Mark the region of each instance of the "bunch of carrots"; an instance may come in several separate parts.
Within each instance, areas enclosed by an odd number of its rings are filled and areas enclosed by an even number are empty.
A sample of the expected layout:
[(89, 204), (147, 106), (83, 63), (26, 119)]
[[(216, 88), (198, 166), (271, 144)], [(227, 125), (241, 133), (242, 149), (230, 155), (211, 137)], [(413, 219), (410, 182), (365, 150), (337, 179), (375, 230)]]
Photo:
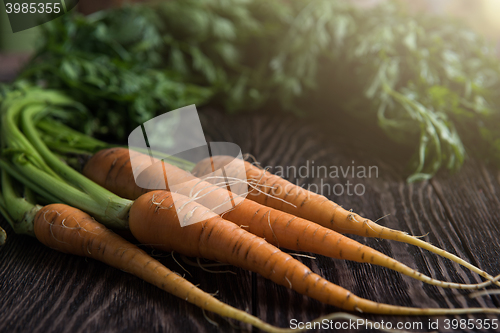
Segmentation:
[[(173, 159), (155, 159), (144, 153), (106, 144), (69, 129), (57, 117), (81, 111), (84, 107), (57, 92), (31, 87), (26, 87), (5, 93), (0, 105), (2, 192), (0, 210), (15, 231), (37, 237), (43, 244), (60, 251), (93, 258), (133, 274), (166, 291), (217, 314), (251, 324), (265, 331), (287, 331), (267, 324), (243, 311), (235, 309), (219, 301), (168, 269), (134, 245), (113, 233), (108, 228), (129, 230), (138, 241), (164, 251), (174, 251), (186, 256), (203, 258), (233, 265), (255, 272), (278, 284), (307, 296), (349, 312), (400, 315), (441, 315), (475, 313), (500, 313), (497, 308), (418, 308), (379, 303), (374, 300), (364, 299), (316, 274), (308, 267), (279, 248), (310, 252), (336, 258), (379, 265), (429, 284), (445, 288), (478, 289), (500, 284), (497, 278), (456, 256), (401, 231), (386, 228), (341, 207), (323, 196), (309, 192), (246, 162), (244, 176), (226, 166), (225, 175), (212, 173), (214, 179), (246, 179), (252, 193), (246, 197), (230, 196), (234, 204), (234, 209), (219, 215), (210, 209), (227, 203), (228, 190), (198, 177), (227, 165), (232, 157), (220, 156), (201, 161), (196, 165)], [(398, 241), (415, 245), (456, 262), (485, 278), (484, 283), (466, 284), (438, 280), (420, 273), (386, 255), (347, 237), (346, 233)], [(93, 154), (80, 173), (64, 162), (68, 152)], [(139, 187), (135, 182), (134, 173), (149, 184), (148, 189)], [(171, 181), (183, 185), (174, 192), (168, 191)], [(19, 189), (24, 187), (32, 195), (22, 196)], [(186, 227), (181, 227), (179, 220), (188, 222)], [(190, 220), (202, 221), (190, 224)]]

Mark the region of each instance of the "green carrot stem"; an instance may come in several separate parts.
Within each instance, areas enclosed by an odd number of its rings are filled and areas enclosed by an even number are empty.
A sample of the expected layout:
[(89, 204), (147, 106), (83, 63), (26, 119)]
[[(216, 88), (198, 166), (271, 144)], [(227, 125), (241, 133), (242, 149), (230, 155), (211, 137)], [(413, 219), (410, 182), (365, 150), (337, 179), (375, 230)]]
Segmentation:
[[(128, 147), (120, 145), (115, 145), (106, 143), (74, 130), (59, 122), (44, 119), (36, 123), (37, 128), (47, 134), (47, 138), (43, 140), (47, 147), (64, 153), (91, 154), (101, 149), (115, 147)], [(188, 161), (184, 159), (166, 154), (156, 151), (153, 153), (159, 158), (164, 159), (171, 164), (179, 167), (190, 172), (194, 167), (195, 163)], [(144, 153), (149, 153), (149, 150), (135, 147), (132, 149)]]
[[(127, 228), (128, 224), (126, 219), (131, 202), (115, 195), (94, 183), (58, 159), (46, 146), (40, 138), (32, 120), (36, 116), (42, 116), (49, 112), (47, 105), (61, 106), (74, 104), (71, 100), (55, 92), (32, 90), (24, 95), (17, 92), (2, 102), (2, 134), (3, 146), (7, 148), (4, 152), (10, 151), (11, 162), (13, 166), (9, 168), (9, 163), (2, 163), (5, 169), (50, 201), (56, 200), (68, 203), (90, 213), (97, 218), (113, 227), (122, 228)], [(24, 134), (17, 126), (18, 117), (23, 126)], [(6, 202), (7, 209), (10, 204)]]
[[(130, 201), (119, 197), (111, 192), (103, 188), (64, 163), (53, 154), (47, 147), (41, 139), (37, 130), (33, 122), (34, 116), (46, 113), (47, 109), (43, 106), (28, 106), (21, 114), (21, 125), (26, 136), (31, 143), (37, 150), (50, 167), (68, 181), (84, 191), (89, 197), (93, 201), (99, 205), (116, 207), (109, 211), (104, 213), (95, 210), (95, 204), (86, 199), (86, 204), (82, 207), (76, 205), (77, 201), (71, 204), (84, 210), (89, 212), (95, 216), (106, 217), (105, 220), (115, 221), (120, 221), (120, 225), (114, 225), (114, 227), (125, 227), (123, 216), (126, 216), (121, 207), (129, 207)], [(119, 214), (118, 218), (114, 215), (116, 212)]]
[(48, 137), (52, 139), (56, 142), (61, 143), (66, 142), (68, 146), (84, 147), (90, 153), (94, 152), (101, 149), (112, 147), (112, 145), (89, 136), (70, 128), (62, 123), (58, 121), (44, 119), (36, 122), (36, 126), (37, 128), (47, 134)]
[(29, 143), (25, 136), (21, 132), (16, 125), (16, 119), (19, 112), (27, 105), (38, 102), (34, 99), (30, 98), (26, 98), (11, 105), (14, 101), (6, 97), (2, 104), (2, 138), (3, 142), (8, 142), (8, 148), (15, 149), (20, 149), (25, 151), (33, 157), (33, 162), (39, 167), (55, 177), (60, 178), (57, 174), (47, 166), (43, 159), (33, 147)]
[(16, 167), (23, 176), (29, 181), (36, 184), (47, 191), (52, 195), (57, 197), (60, 201), (85, 211), (112, 228), (119, 228), (124, 229), (128, 228), (128, 222), (127, 217), (132, 201), (114, 196), (107, 196), (105, 192), (101, 193), (96, 193), (95, 196), (91, 196), (69, 185), (65, 182), (49, 175), (32, 164), (22, 161), (16, 161)]
[(33, 204), (37, 203), (36, 202), (35, 195), (35, 193), (27, 187), (24, 187), (23, 196), (27, 201)]
[(19, 234), (26, 234), (34, 237), (33, 223), (35, 215), (41, 207), (32, 204), (16, 194), (11, 182), (10, 178), (5, 170), (2, 170), (1, 178), (2, 180), (2, 189), (3, 201), (5, 205), (6, 215), (10, 217), (7, 220), (15, 232)]
[(129, 149), (146, 154), (148, 154), (152, 152), (155, 157), (157, 158), (165, 161), (172, 165), (174, 165), (178, 167), (190, 172), (193, 170), (196, 165), (195, 163), (191, 162), (181, 158), (156, 151), (151, 151), (147, 149), (141, 148), (136, 147), (130, 148), (127, 146), (119, 146), (121, 147)]
[(48, 148), (52, 151), (56, 151), (62, 154), (70, 154), (85, 155), (89, 155), (89, 150), (76, 148), (73, 146), (69, 144), (63, 144), (55, 142), (48, 142), (45, 140), (43, 140)]
[(0, 169), (7, 171), (9, 175), (13, 177), (25, 186), (44, 197), (48, 202), (53, 203), (62, 203), (62, 201), (48, 192), (43, 188), (32, 182), (21, 173), (13, 166), (4, 160), (0, 158)]
[[(7, 221), (11, 226), (14, 223), (8, 212), (6, 208), (5, 202), (1, 194), (0, 192), (0, 213)], [(6, 237), (5, 231), (2, 229), (4, 234), (2, 235), (0, 235), (0, 239), (2, 237), (4, 237), (4, 241)], [(1, 234), (3, 232), (1, 231), (0, 231)], [(1, 246), (3, 243), (0, 244)]]

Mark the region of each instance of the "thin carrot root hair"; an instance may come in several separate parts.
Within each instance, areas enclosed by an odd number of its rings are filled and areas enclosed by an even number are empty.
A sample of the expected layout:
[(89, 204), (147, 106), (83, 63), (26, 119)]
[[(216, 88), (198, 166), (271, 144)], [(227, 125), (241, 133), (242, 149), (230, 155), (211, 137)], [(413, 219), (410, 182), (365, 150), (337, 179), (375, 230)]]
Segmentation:
[[(238, 196), (244, 197), (252, 192), (252, 190), (261, 193), (274, 199), (279, 200), (286, 204), (296, 208), (296, 205), (262, 190), (262, 188), (267, 188), (272, 189), (273, 186), (259, 185), (258, 181), (245, 180), (238, 178), (232, 177), (215, 176), (205, 177), (201, 178), (199, 182), (195, 185), (204, 184), (205, 186), (198, 189), (197, 193), (190, 192), (188, 197), (195, 199), (193, 201), (199, 200), (205, 196), (212, 193), (222, 187), (229, 185), (230, 187), (237, 184), (245, 184), (251, 188), (251, 190), (242, 193)], [(206, 181), (214, 179), (219, 179), (222, 181), (218, 183), (211, 183)], [(203, 195), (199, 194), (207, 189), (212, 188), (209, 192), (203, 193)], [(182, 194), (182, 192), (176, 191), (177, 192)], [(207, 185), (203, 183), (207, 182)]]
[[(494, 280), (494, 277), (483, 270), (448, 252), (420, 239), (407, 233), (382, 226), (353, 212), (346, 210), (339, 205), (321, 195), (309, 191), (246, 161), (244, 162), (248, 181), (261, 190), (249, 193), (247, 198), (266, 206), (286, 212), (313, 222), (343, 234), (353, 234), (365, 237), (373, 237), (402, 242), (416, 246), (448, 259), (474, 272), (488, 280)], [(193, 170), (193, 175), (207, 173), (208, 167), (218, 169), (223, 167), (227, 176), (237, 175), (239, 171), (232, 168), (228, 163), (232, 157), (228, 156), (216, 156), (200, 161)], [(500, 286), (500, 282), (496, 281), (496, 285)]]
[(175, 257), (174, 255), (174, 251), (170, 251), (172, 252), (170, 253), (172, 258), (180, 268), (190, 276), (192, 277), (192, 274), (186, 269), (181, 265)]
[(469, 298), (475, 298), (484, 296), (499, 295), (500, 293), (500, 289), (495, 289), (497, 290), (486, 290), (478, 292), (475, 292), (468, 295)]
[(229, 273), (235, 275), (236, 275), (236, 273), (232, 271), (228, 270), (220, 271), (211, 270), (207, 268), (206, 269), (206, 265), (202, 265), (200, 261), (200, 258), (197, 258), (197, 263), (198, 267), (199, 267), (203, 270), (207, 272), (216, 274), (225, 273)]

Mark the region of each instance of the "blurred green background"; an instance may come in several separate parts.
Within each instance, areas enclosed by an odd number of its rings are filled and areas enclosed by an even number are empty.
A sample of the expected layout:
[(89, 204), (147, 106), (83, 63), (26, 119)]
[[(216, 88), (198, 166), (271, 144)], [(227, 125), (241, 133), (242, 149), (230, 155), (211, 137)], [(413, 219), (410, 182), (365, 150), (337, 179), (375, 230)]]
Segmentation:
[[(500, 45), (500, 0), (420, 0), (416, 1), (412, 0), (398, 0), (404, 2), (414, 11), (424, 11), (439, 14), (457, 17), (466, 21), (472, 28)], [(38, 27), (33, 28), (13, 34), (5, 10), (5, 6), (0, 4), (0, 53), (24, 53), (32, 51), (36, 45), (37, 35), (39, 31)], [(91, 13), (101, 9), (120, 5), (126, 2), (143, 2), (141, 1), (103, 0), (84, 0), (79, 3), (78, 10), (84, 13)], [(368, 8), (388, 0), (345, 0), (356, 4), (360, 7)]]
[[(17, 54), (20, 53), (24, 54), (29, 53), (35, 49), (37, 39), (39, 35), (40, 31), (39, 27), (35, 27), (14, 33), (12, 31), (4, 3), (7, 3), (11, 0), (0, 0), (0, 54), (4, 53), (13, 53)], [(25, 15), (25, 22), (36, 24), (36, 20), (40, 20), (40, 16), (46, 16), (44, 14)], [(72, 0), (65, 0), (66, 8), (73, 8), (76, 1)], [(99, 3), (99, 1), (89, 1), (94, 2)]]
[(37, 35), (39, 31), (37, 27), (18, 32), (14, 34), (11, 29), (8, 17), (6, 13), (6, 10), (2, 0), (2, 4), (0, 4), (0, 52), (7, 53), (23, 53), (28, 52), (33, 50), (35, 46)]

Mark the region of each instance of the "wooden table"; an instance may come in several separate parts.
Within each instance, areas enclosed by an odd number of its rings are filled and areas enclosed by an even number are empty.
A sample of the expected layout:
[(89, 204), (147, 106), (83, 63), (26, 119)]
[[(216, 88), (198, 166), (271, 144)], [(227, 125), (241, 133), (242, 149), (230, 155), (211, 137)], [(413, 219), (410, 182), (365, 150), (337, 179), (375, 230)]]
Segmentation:
[[(474, 159), (469, 159), (460, 172), (454, 175), (440, 174), (430, 181), (407, 185), (404, 178), (405, 150), (384, 149), (386, 142), (353, 135), (348, 121), (340, 127), (341, 131), (332, 132), (334, 121), (305, 121), (286, 115), (273, 116), (262, 114), (228, 116), (218, 111), (206, 110), (201, 113), (207, 140), (233, 142), (239, 144), (244, 153), (251, 153), (265, 166), (301, 166), (306, 165), (346, 167), (351, 166), (378, 167), (378, 177), (356, 178), (351, 175), (324, 178), (323, 182), (337, 187), (337, 191), (348, 182), (363, 185), (364, 195), (328, 195), (332, 200), (371, 219), (388, 216), (378, 222), (391, 228), (403, 230), (415, 235), (426, 235), (424, 239), (465, 259), (494, 275), (500, 274), (500, 226), (500, 172)], [(245, 332), (252, 329), (244, 325), (241, 331), (220, 317), (207, 313), (219, 326), (215, 326), (206, 319), (200, 309), (165, 293), (135, 277), (92, 260), (59, 253), (43, 246), (36, 239), (14, 235), (5, 220), (1, 219), (0, 225), (8, 231), (8, 242), (0, 250), (0, 332)], [(184, 263), (178, 254), (173, 255), (189, 273), (185, 272), (169, 254), (153, 252), (166, 266), (182, 274), (205, 291), (217, 292), (220, 300), (238, 308), (243, 309), (274, 325), (288, 327), (292, 319), (304, 322), (338, 310), (302, 296), (250, 272), (231, 267), (233, 273), (210, 273)], [(470, 300), (466, 291), (448, 290), (424, 284), (384, 268), (316, 256), (316, 258), (296, 257), (325, 278), (350, 290), (359, 296), (380, 302), (418, 307), (499, 307), (499, 295)], [(415, 247), (391, 241), (352, 237), (357, 240), (399, 260), (423, 273), (442, 280), (470, 283), (480, 282), (478, 276), (449, 261)], [(471, 315), (442, 317), (404, 317), (359, 315), (377, 322), (403, 323), (422, 326), (421, 331), (430, 331), (429, 322), (439, 321), (439, 331), (445, 331), (445, 319), (499, 319), (493, 315)], [(289, 175), (289, 179), (301, 185), (322, 184), (319, 177), (300, 178)], [(339, 332), (366, 331), (347, 329)]]

